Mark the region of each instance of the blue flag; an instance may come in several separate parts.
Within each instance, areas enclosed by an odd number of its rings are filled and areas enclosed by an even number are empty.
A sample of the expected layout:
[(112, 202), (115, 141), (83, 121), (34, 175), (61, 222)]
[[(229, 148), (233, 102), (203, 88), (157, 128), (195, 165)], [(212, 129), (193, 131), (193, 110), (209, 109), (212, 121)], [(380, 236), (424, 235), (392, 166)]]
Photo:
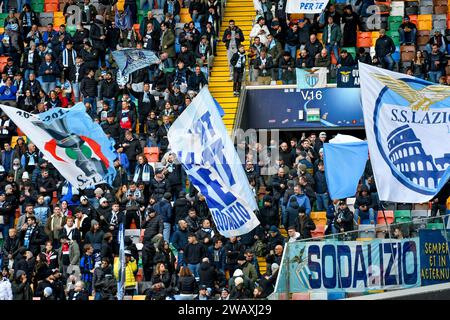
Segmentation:
[(135, 49), (124, 49), (120, 50), (117, 50), (112, 53), (121, 73), (121, 75), (125, 77), (137, 70), (147, 67), (150, 65), (158, 63), (159, 59), (154, 52), (149, 50)]
[(353, 197), (356, 193), (359, 180), (363, 174), (368, 157), (368, 146), (366, 141), (360, 141), (362, 142), (342, 143), (325, 143), (323, 148), (324, 152), (324, 158), (325, 172), (329, 193), (331, 199), (339, 199), (349, 197)]
[(119, 227), (118, 239), (119, 245), (119, 263), (118, 267), (117, 296), (118, 300), (123, 300), (125, 284), (125, 263), (126, 265), (125, 256), (124, 231), (124, 226), (122, 222)]
[(225, 113), (223, 109), (214, 97), (213, 99), (214, 101), (217, 109), (220, 115), (220, 117), (223, 117)]

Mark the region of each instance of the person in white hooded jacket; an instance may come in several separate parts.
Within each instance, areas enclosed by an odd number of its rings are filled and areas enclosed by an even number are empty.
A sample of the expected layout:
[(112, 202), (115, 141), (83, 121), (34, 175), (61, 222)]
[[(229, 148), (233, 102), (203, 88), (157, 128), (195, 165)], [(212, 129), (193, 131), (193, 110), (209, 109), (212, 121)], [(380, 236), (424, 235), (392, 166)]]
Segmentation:
[(13, 300), (13, 296), (12, 292), (11, 283), (9, 279), (9, 271), (7, 267), (2, 268), (2, 278), (0, 281), (0, 300)]

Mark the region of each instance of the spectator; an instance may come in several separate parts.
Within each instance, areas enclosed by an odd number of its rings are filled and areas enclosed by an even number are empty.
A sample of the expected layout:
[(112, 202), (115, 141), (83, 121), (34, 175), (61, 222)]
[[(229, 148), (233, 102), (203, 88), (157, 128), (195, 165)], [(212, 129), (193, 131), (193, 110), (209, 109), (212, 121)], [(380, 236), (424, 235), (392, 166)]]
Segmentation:
[(321, 50), (319, 55), (315, 57), (315, 67), (323, 67), (327, 68), (330, 66), (331, 62), (331, 58), (329, 53), (327, 49), (325, 49), (325, 48)]
[(300, 233), (301, 239), (307, 239), (311, 238), (311, 231), (315, 230), (316, 226), (312, 220), (306, 213), (306, 211), (304, 207), (300, 207), (298, 217), (296, 221), (295, 226), (296, 231)]
[(295, 58), (291, 56), (290, 52), (285, 51), (282, 56), (278, 62), (279, 72), (278, 78), (284, 83), (282, 84), (293, 84), (295, 81)]
[(386, 31), (382, 28), (379, 33), (379, 37), (376, 41), (375, 48), (376, 55), (383, 67), (389, 70), (393, 70), (395, 63), (391, 55), (397, 50), (393, 41), (390, 37), (386, 35)]
[[(125, 295), (131, 295), (133, 296), (136, 292), (136, 281), (135, 274), (137, 271), (137, 264), (136, 260), (132, 256), (130, 250), (125, 250), (125, 286), (124, 284), (125, 290)], [(117, 256), (114, 261), (114, 276), (118, 281), (119, 269), (119, 259)]]
[(322, 38), (326, 49), (329, 52), (333, 51), (335, 58), (339, 56), (338, 52), (339, 48), (339, 46), (342, 36), (340, 27), (334, 21), (332, 16), (328, 16), (327, 23), (328, 24), (324, 27), (323, 38)]
[(60, 70), (56, 62), (54, 62), (51, 54), (46, 54), (45, 56), (45, 60), (40, 66), (39, 70), (39, 74), (42, 78), (41, 86), (45, 93), (49, 93), (50, 91), (55, 89), (56, 85), (56, 77), (60, 74)]
[(416, 33), (417, 31), (416, 26), (414, 23), (410, 22), (410, 18), (407, 16), (405, 16), (401, 25), (399, 26), (398, 30), (400, 37), (400, 45), (411, 44), (415, 45), (416, 41)]
[(356, 199), (354, 206), (355, 210), (354, 217), (356, 224), (375, 224), (375, 213), (373, 207), (372, 198), (369, 193), (369, 190), (367, 186), (363, 185)]
[(439, 47), (437, 44), (433, 44), (431, 53), (427, 56), (427, 67), (429, 79), (432, 82), (437, 83), (444, 72), (445, 67), (446, 65), (446, 61), (445, 56), (440, 50), (439, 52)]
[[(225, 31), (222, 40), (225, 44), (227, 51), (227, 61), (229, 61), (230, 75), (230, 81), (233, 80), (234, 82), (234, 71), (235, 65), (231, 61), (232, 59), (238, 52), (238, 48), (240, 48), (241, 43), (245, 41), (245, 39), (242, 31), (239, 27), (235, 25), (235, 20), (229, 20), (229, 27)], [(240, 57), (244, 53), (245, 49), (239, 49), (241, 53)], [(233, 91), (236, 92), (236, 90)]]
[(339, 206), (334, 219), (332, 226), (333, 233), (339, 233), (351, 231), (353, 230), (353, 214), (348, 207), (345, 199), (341, 200), (340, 200), (338, 204)]
[(341, 52), (337, 62), (338, 63), (337, 66), (339, 68), (343, 66), (346, 67), (352, 67), (356, 64), (355, 63), (351, 54), (349, 55), (347, 51), (348, 50), (343, 49)]
[(445, 53), (447, 48), (446, 47), (446, 40), (444, 36), (442, 35), (440, 30), (436, 29), (435, 29), (433, 34), (430, 38), (425, 48), (425, 51), (430, 54), (432, 51), (432, 46), (433, 44), (437, 44), (439, 48), (439, 51), (442, 51), (440, 52)]

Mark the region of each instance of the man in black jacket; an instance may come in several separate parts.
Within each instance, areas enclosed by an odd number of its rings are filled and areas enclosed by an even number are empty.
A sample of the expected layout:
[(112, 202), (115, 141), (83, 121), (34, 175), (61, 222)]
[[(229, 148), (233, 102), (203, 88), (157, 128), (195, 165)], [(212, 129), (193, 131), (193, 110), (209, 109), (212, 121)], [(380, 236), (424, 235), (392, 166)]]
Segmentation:
[(120, 140), (120, 137), (121, 129), (117, 121), (115, 121), (115, 114), (111, 111), (110, 110), (107, 114), (107, 121), (101, 125), (104, 132), (111, 137), (117, 142), (121, 141)]
[(151, 242), (153, 238), (157, 235), (160, 235), (162, 238), (163, 228), (164, 230), (163, 220), (161, 216), (152, 208), (148, 208), (146, 218), (142, 228), (145, 229), (144, 234), (144, 241), (143, 239), (144, 244)]
[(100, 101), (103, 105), (103, 101), (107, 101), (109, 103), (110, 109), (111, 111), (115, 112), (116, 102), (116, 96), (118, 95), (119, 91), (119, 87), (117, 83), (117, 82), (112, 79), (112, 74), (111, 72), (107, 72), (105, 76), (105, 79), (101, 81), (100, 88)]
[(225, 31), (222, 40), (225, 44), (227, 51), (227, 60), (229, 63), (230, 80), (234, 79), (233, 78), (233, 66), (230, 61), (233, 56), (237, 52), (240, 45), (244, 40), (244, 36), (242, 31), (239, 27), (235, 25), (235, 20), (229, 20), (229, 27)]
[(391, 55), (396, 51), (396, 48), (392, 38), (386, 35), (386, 31), (382, 28), (379, 33), (379, 37), (376, 41), (375, 48), (376, 55), (382, 63), (383, 67), (388, 69), (393, 70), (395, 63)]
[(144, 91), (142, 92), (131, 91), (132, 95), (138, 99), (138, 105), (139, 131), (140, 135), (144, 135), (144, 130), (146, 121), (148, 116), (150, 112), (156, 110), (156, 101), (154, 97), (150, 91), (150, 84), (145, 82), (143, 87)]
[(188, 243), (184, 249), (184, 258), (186, 263), (189, 268), (193, 273), (195, 277), (199, 277), (199, 269), (200, 263), (203, 258), (207, 256), (207, 252), (205, 246), (197, 241), (197, 237), (194, 233), (188, 234)]
[(167, 139), (168, 132), (170, 128), (170, 120), (169, 116), (163, 116), (163, 123), (159, 128), (157, 132), (158, 141), (160, 145), (161, 152), (164, 153), (166, 152), (169, 144), (168, 137)]
[(82, 79), (84, 78), (88, 71), (86, 66), (81, 56), (77, 56), (76, 59), (75, 64), (69, 68), (68, 76), (68, 80), (71, 82), (74, 94), (74, 100), (75, 102), (79, 102), (81, 97), (80, 92), (80, 84)]
[(97, 82), (94, 77), (95, 73), (93, 69), (90, 69), (88, 72), (87, 77), (84, 77), (81, 81), (80, 87), (80, 91), (83, 95), (83, 103), (90, 103), (92, 106), (91, 112), (95, 115), (97, 108), (97, 94), (98, 96)]
[(122, 146), (127, 157), (129, 161), (130, 167), (130, 171), (131, 175), (134, 175), (134, 173), (136, 166), (137, 161), (137, 157), (141, 152), (142, 154), (142, 148), (138, 139), (135, 138), (131, 132), (132, 131), (126, 131), (125, 134), (125, 138), (123, 144), (122, 142)]
[(38, 225), (34, 216), (32, 216), (27, 218), (27, 223), (23, 225), (20, 231), (20, 237), (22, 245), (32, 252), (34, 256), (38, 255), (40, 251), (40, 246), (44, 244), (47, 239), (47, 237), (44, 231), (43, 227)]

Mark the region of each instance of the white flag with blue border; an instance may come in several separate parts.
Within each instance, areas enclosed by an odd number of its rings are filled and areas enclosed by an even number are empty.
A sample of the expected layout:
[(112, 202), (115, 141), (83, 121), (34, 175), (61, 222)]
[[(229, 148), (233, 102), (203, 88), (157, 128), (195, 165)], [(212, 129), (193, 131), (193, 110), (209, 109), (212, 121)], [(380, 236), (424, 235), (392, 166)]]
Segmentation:
[(450, 176), (450, 87), (435, 84), (408, 75), (397, 73), (360, 63), (361, 91), (365, 127), (369, 148), (371, 162), (380, 200), (385, 201), (412, 203), (420, 203), (429, 201), (442, 187)]
[(255, 196), (251, 190), (241, 162), (213, 100), (207, 88), (205, 86), (193, 100), (189, 107), (182, 113), (170, 128), (168, 135), (171, 150), (176, 153), (178, 158), (183, 165), (192, 183), (205, 197), (209, 208), (219, 233), (226, 237), (237, 236), (248, 233), (260, 223), (254, 213), (257, 208)]

